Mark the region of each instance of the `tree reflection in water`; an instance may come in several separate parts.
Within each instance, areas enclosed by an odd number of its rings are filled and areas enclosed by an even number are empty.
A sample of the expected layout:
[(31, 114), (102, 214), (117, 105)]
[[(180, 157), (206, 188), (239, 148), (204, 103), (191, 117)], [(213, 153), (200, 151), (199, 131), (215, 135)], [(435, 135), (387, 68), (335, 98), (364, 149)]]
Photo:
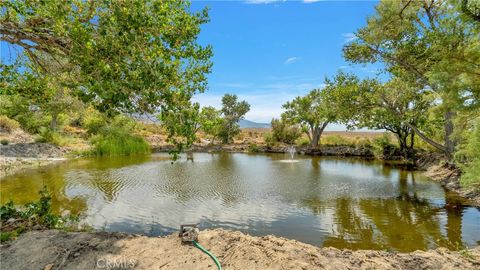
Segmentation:
[[(462, 240), (462, 222), (463, 208), (456, 202), (450, 202), (447, 195), (445, 206), (434, 205), (426, 199), (419, 198), (416, 192), (409, 192), (408, 181), (415, 185), (415, 177), (413, 173), (406, 171), (399, 173), (398, 198), (361, 198), (357, 199), (344, 197), (335, 199), (330, 202), (323, 201), (319, 198), (304, 200), (303, 204), (311, 209), (313, 213), (322, 217), (326, 216), (326, 208), (334, 208), (333, 226), (331, 234), (325, 238), (323, 245), (340, 248), (361, 249), (392, 249), (404, 252), (420, 249), (424, 250), (441, 246), (457, 249), (463, 247)], [(443, 225), (440, 219), (442, 212), (447, 218), (447, 223)], [(445, 227), (446, 234), (441, 232), (443, 226)], [(381, 172), (386, 173), (387, 169)]]

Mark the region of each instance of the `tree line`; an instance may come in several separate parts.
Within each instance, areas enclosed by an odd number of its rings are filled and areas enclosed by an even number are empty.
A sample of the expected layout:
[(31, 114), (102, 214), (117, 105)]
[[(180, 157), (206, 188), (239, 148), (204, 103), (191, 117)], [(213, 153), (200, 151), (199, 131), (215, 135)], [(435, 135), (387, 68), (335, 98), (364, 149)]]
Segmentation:
[[(123, 128), (122, 134), (129, 135), (129, 126), (121, 116), (125, 114), (158, 114), (171, 142), (181, 151), (193, 143), (200, 129), (213, 140), (220, 139), (224, 143), (230, 143), (239, 131), (238, 122), (249, 109), (248, 103), (240, 101), (233, 95), (224, 96), (220, 110), (210, 107), (201, 108), (190, 99), (208, 88), (207, 75), (211, 71), (212, 46), (198, 44), (201, 26), (209, 21), (208, 9), (191, 13), (189, 1), (174, 0), (122, 1), (47, 1), (5, 0), (0, 5), (0, 39), (12, 48), (13, 60), (7, 60), (3, 51), (0, 67), (0, 113), (17, 121), (30, 132), (54, 135), (60, 124), (67, 121), (74, 125), (84, 125), (93, 134), (102, 132), (97, 123)], [(403, 0), (399, 1), (380, 1), (364, 26), (355, 32), (356, 39), (343, 46), (343, 57), (352, 64), (380, 63), (379, 77), (360, 78), (352, 74), (341, 72), (326, 80), (324, 89), (316, 89), (283, 105), (285, 111), (280, 118), (272, 121), (276, 139), (291, 143), (300, 132), (307, 134), (311, 147), (318, 147), (323, 132), (329, 123), (341, 123), (350, 128), (363, 128), (387, 130), (395, 135), (402, 153), (409, 157), (420, 140), (442, 153), (450, 160), (478, 170), (480, 163), (479, 151), (480, 41), (479, 2), (469, 0)]]
[(339, 72), (331, 78), (326, 78), (324, 89), (316, 89), (283, 105), (285, 110), (280, 119), (273, 119), (272, 124), (295, 125), (308, 135), (311, 147), (318, 147), (322, 132), (329, 123), (341, 123), (350, 128), (382, 129), (393, 133), (397, 139), (400, 150), (406, 157), (411, 157), (414, 152), (415, 142), (421, 140), (445, 155), (450, 162), (456, 162), (462, 166), (470, 177), (478, 180), (480, 173), (480, 149), (479, 145), (480, 119), (479, 101), (480, 93), (480, 23), (479, 19), (480, 3), (475, 1), (458, 1), (438, 0), (406, 1), (382, 1), (375, 7), (375, 14), (367, 18), (367, 24), (355, 32), (356, 39), (343, 46), (344, 59), (352, 64), (363, 64), (380, 63), (382, 67), (377, 77), (361, 79), (353, 74)]

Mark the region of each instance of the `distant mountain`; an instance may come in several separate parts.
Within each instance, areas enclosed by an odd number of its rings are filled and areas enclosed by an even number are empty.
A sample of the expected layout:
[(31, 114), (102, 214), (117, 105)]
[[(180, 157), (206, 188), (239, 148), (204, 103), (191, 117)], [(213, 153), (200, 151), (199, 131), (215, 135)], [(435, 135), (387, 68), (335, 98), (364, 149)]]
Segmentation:
[(269, 123), (259, 123), (251, 121), (244, 119), (243, 119), (239, 121), (239, 124), (241, 128), (269, 128), (271, 127)]
[[(239, 121), (240, 128), (269, 128), (271, 127), (270, 123), (259, 123), (244, 119), (243, 119)], [(129, 114), (129, 116), (139, 121), (149, 123), (154, 123), (159, 124), (160, 122), (154, 115), (150, 114)]]

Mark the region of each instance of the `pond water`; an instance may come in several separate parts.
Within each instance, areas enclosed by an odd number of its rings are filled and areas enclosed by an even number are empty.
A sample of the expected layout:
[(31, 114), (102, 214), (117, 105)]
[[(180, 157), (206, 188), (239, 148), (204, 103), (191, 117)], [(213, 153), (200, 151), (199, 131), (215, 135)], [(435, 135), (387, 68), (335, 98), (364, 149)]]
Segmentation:
[(219, 227), (243, 231), (255, 235), (273, 234), (320, 246), (357, 249), (388, 249), (402, 251), (433, 248), (441, 246), (453, 249), (480, 245), (480, 209), (461, 205), (458, 198), (445, 192), (440, 185), (422, 176), (420, 172), (408, 171), (378, 162), (355, 159), (348, 159), (296, 156), (293, 163), (288, 154), (217, 154), (197, 153), (188, 159), (184, 158), (173, 164), (166, 153), (142, 157), (124, 157), (75, 160), (61, 164), (23, 172), (0, 179), (1, 203), (11, 200), (19, 204), (38, 199), (38, 192), (45, 184), (53, 195), (54, 210), (59, 213), (68, 212), (81, 215), (83, 221), (96, 229), (161, 235), (177, 231), (181, 223), (200, 223), (200, 228), (212, 228)]

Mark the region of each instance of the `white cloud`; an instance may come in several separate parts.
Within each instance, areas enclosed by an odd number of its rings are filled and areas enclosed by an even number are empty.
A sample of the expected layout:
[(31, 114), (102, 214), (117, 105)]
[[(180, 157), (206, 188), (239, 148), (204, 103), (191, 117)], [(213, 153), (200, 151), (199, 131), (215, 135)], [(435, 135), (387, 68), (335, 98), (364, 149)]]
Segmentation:
[(287, 59), (286, 59), (284, 63), (285, 64), (291, 64), (301, 59), (302, 58), (296, 57), (291, 57)]
[(246, 0), (245, 3), (250, 4), (267, 4), (279, 2), (283, 2), (286, 0)]
[[(246, 100), (251, 106), (251, 110), (246, 114), (246, 119), (257, 122), (262, 122), (267, 123), (274, 117), (278, 118), (281, 114), (283, 112), (282, 105), (287, 102), (298, 96), (304, 95), (314, 88), (323, 88), (325, 85), (320, 81), (321, 79), (288, 81), (260, 84), (249, 84), (247, 93), (236, 92), (237, 95), (240, 100)], [(224, 93), (217, 92), (213, 93), (207, 91), (206, 93), (195, 95), (192, 101), (199, 102), (201, 106), (212, 106), (218, 109), (221, 108), (221, 100)], [(229, 89), (224, 89), (225, 93), (229, 92), (232, 93)]]
[(340, 69), (348, 69), (351, 67), (347, 65), (343, 65), (338, 68)]
[(321, 0), (304, 0), (301, 2), (306, 3), (313, 3), (323, 1)]
[(353, 33), (343, 33), (342, 35), (344, 39), (344, 43), (348, 43), (353, 41), (359, 38)]

